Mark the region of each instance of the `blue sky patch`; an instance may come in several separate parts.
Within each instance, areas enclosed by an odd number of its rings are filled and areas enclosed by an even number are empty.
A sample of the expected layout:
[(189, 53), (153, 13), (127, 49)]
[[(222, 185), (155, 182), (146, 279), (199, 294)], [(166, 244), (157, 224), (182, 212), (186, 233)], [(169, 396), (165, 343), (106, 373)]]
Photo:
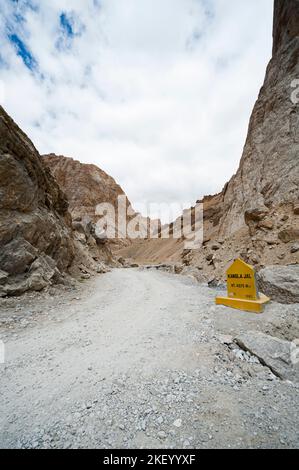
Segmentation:
[(14, 45), (17, 55), (22, 58), (23, 62), (27, 68), (33, 71), (37, 68), (37, 62), (25, 44), (19, 37), (17, 34), (9, 34), (8, 37), (11, 43)]
[(25, 20), (24, 16), (20, 13), (15, 13), (14, 12), (13, 17), (17, 24), (18, 23), (24, 23), (25, 21)]
[(70, 16), (70, 19), (66, 13), (62, 13), (60, 16), (60, 24), (63, 30), (69, 37), (73, 37), (75, 34), (73, 28), (72, 22), (72, 18)]
[(59, 17), (60, 31), (60, 35), (56, 42), (56, 48), (61, 51), (66, 50), (71, 48), (74, 39), (81, 36), (85, 29), (85, 26), (81, 23), (79, 19), (74, 12), (66, 13), (67, 12), (62, 12)]
[(70, 13), (62, 12), (59, 19), (61, 28), (64, 34), (68, 37), (72, 39), (72, 38), (81, 36), (85, 29), (85, 27), (80, 21), (76, 14), (72, 12)]

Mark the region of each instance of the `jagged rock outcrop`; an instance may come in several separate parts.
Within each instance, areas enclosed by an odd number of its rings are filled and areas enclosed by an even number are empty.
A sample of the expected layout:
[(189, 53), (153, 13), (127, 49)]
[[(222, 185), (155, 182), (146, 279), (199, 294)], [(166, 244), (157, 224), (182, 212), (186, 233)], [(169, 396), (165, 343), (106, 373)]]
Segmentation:
[(0, 106), (0, 270), (0, 296), (17, 294), (30, 290), (40, 290), (51, 281), (61, 280), (63, 274), (70, 266), (74, 258), (74, 245), (72, 237), (71, 219), (68, 209), (68, 204), (66, 196), (61, 190), (49, 171), (44, 167), (39, 154), (32, 143), (8, 115)]
[[(200, 201), (204, 209), (204, 242), (203, 247), (188, 254), (188, 264), (203, 267), (207, 280), (214, 278), (224, 278), (226, 268), (237, 256), (259, 268), (267, 265), (280, 264), (285, 265), (299, 263), (299, 252), (295, 249), (299, 236), (299, 103), (291, 98), (294, 91), (292, 84), (299, 76), (299, 0), (275, 0), (274, 9), (273, 48), (273, 56), (268, 66), (264, 84), (261, 90), (250, 120), (248, 134), (238, 171), (225, 186), (220, 194), (207, 197)], [(136, 252), (136, 261), (143, 262), (185, 261), (184, 238), (180, 240), (155, 240), (143, 247), (139, 245)], [(216, 242), (219, 250), (213, 250)], [(126, 257), (126, 252), (122, 250), (122, 255)]]
[[(145, 234), (144, 238), (147, 237), (148, 226), (150, 221), (135, 212), (132, 207), (130, 202), (121, 187), (117, 184), (113, 178), (95, 165), (91, 164), (84, 164), (71, 158), (49, 154), (42, 157), (45, 164), (49, 169), (67, 196), (69, 203), (69, 209), (72, 216), (74, 226), (79, 223), (87, 224), (91, 222), (95, 225), (99, 220), (102, 214), (97, 213), (97, 205), (109, 203), (114, 209), (114, 215), (108, 213), (105, 215), (110, 231), (114, 232), (114, 236), (109, 236), (109, 244), (113, 249), (130, 244), (130, 236), (127, 234), (126, 225), (135, 221), (138, 226), (143, 228)], [(94, 234), (100, 243), (106, 239), (105, 234), (105, 230), (99, 230), (98, 233), (94, 230)]]
[(72, 220), (67, 197), (32, 143), (29, 139), (0, 106), (0, 296), (18, 295), (30, 290), (39, 291), (51, 284), (71, 282), (68, 274), (74, 277), (86, 279), (95, 273), (105, 273), (115, 262), (109, 246), (105, 242), (94, 223), (85, 211), (86, 207), (81, 207), (81, 217), (76, 221)]
[(239, 168), (236, 174), (225, 187), (216, 205), (222, 214), (215, 237), (225, 241), (221, 255), (225, 258), (226, 253), (232, 256), (230, 242), (235, 247), (236, 255), (241, 256), (258, 267), (271, 264), (290, 264), (299, 262), (298, 252), (294, 251), (291, 246), (299, 237), (299, 219), (296, 210), (299, 198), (299, 103), (292, 101), (292, 83), (299, 75), (299, 0), (275, 0), (274, 9), (273, 44), (273, 56), (268, 66), (264, 84), (261, 90), (250, 120), (248, 134)]
[[(224, 216), (220, 222), (220, 236), (229, 236), (244, 225), (244, 216), (248, 211), (261, 212), (256, 222), (259, 223), (267, 217), (276, 224), (275, 211), (282, 207), (291, 212), (291, 207), (298, 203), (299, 191), (299, 103), (293, 103), (291, 99), (292, 90), (291, 84), (299, 75), (299, 0), (275, 0), (274, 12), (273, 47), (273, 56), (268, 67), (264, 84), (261, 90), (250, 120), (248, 135), (238, 171), (228, 184), (223, 194)], [(259, 224), (256, 231), (263, 227)], [(290, 225), (294, 222), (288, 221)]]
[(93, 221), (97, 221), (96, 210), (97, 204), (110, 202), (117, 209), (118, 197), (122, 196), (126, 198), (126, 208), (131, 205), (121, 187), (116, 183), (114, 179), (95, 165), (91, 164), (84, 164), (72, 158), (51, 154), (42, 156), (44, 164), (48, 167), (60, 186), (64, 191), (67, 196), (69, 203), (69, 209), (73, 220), (87, 218)]

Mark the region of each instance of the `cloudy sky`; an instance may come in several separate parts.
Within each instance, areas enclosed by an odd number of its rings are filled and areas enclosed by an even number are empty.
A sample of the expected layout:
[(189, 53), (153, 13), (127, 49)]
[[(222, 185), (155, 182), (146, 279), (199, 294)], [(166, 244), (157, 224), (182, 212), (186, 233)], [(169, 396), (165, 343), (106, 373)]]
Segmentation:
[(76, 158), (83, 162), (94, 163), (113, 176), (121, 185), (134, 205), (144, 202), (193, 204), (201, 196), (219, 191), (237, 169), (245, 140), (250, 114), (263, 80), (266, 66), (271, 54), (273, 0), (4, 0), (0, 0), (0, 100), (4, 107), (29, 136), (41, 153), (53, 152)]

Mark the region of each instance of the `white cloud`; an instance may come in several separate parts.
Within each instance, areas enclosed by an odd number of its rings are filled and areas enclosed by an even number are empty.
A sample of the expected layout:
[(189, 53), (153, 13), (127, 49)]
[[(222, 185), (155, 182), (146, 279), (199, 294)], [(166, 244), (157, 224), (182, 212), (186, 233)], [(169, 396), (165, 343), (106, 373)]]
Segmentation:
[[(2, 0), (0, 8), (1, 23), (0, 78), (5, 85), (5, 108), (28, 134), (41, 153), (54, 152), (96, 164), (115, 178), (124, 188), (132, 202), (194, 202), (203, 195), (219, 191), (237, 168), (245, 141), (250, 113), (264, 77), (266, 65), (271, 53), (272, 0), (109, 0), (46, 0), (42, 2), (22, 1)], [(19, 36), (38, 63), (38, 69), (33, 73), (26, 67), (8, 37), (8, 29)], [(71, 20), (74, 36), (68, 37), (60, 22), (62, 12)], [(38, 3), (39, 9), (25, 8), (26, 4)], [(23, 15), (24, 21), (14, 19), (14, 12)], [(57, 50), (59, 37), (64, 39)]]

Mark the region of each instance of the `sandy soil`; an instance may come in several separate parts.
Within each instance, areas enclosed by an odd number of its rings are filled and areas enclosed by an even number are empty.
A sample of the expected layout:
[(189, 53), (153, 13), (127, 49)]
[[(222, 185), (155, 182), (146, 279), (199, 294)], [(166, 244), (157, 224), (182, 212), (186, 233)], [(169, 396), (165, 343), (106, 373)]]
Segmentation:
[(29, 294), (17, 299), (0, 300), (0, 337), (5, 343), (5, 364), (0, 364), (1, 382), (0, 447), (50, 448), (59, 447), (135, 448), (142, 447), (191, 448), (298, 447), (298, 385), (277, 378), (253, 358), (243, 357), (234, 345), (224, 345), (223, 334), (234, 336), (242, 331), (258, 330), (289, 339), (296, 333), (295, 327), (298, 323), (299, 306), (282, 306), (272, 303), (261, 316), (214, 306), (216, 291), (185, 277), (138, 269), (119, 269), (85, 282), (78, 288), (61, 290), (53, 288), (42, 294)]

